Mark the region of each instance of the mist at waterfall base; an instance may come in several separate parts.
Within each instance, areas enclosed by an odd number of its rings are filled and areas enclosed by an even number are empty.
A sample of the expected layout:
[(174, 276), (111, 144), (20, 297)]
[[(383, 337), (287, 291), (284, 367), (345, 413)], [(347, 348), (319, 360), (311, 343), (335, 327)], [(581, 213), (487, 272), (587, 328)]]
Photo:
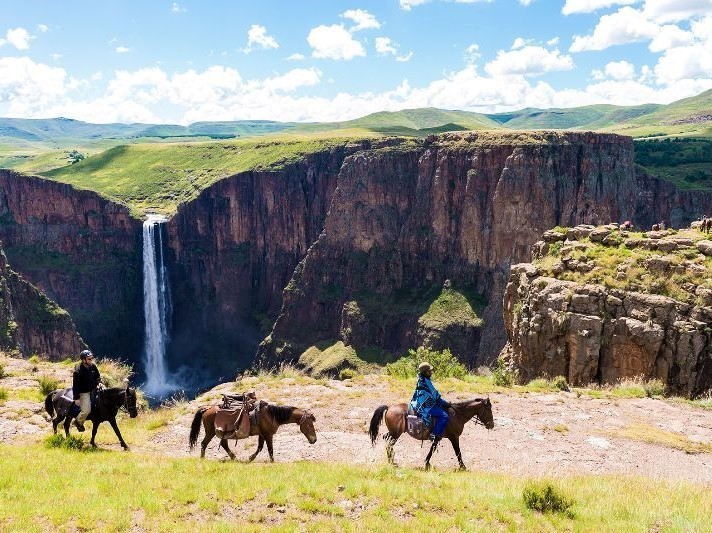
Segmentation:
[[(182, 396), (191, 397), (222, 382), (234, 380), (238, 372), (250, 365), (244, 358), (215, 357), (215, 354), (224, 353), (224, 346), (214, 345), (216, 339), (193, 334), (187, 324), (173, 324), (173, 307), (171, 299), (171, 283), (164, 255), (166, 219), (159, 215), (149, 215), (143, 225), (143, 292), (145, 329), (141, 363), (137, 377), (150, 403), (155, 405), (173, 397)], [(236, 325), (235, 333), (239, 338), (236, 353), (253, 354), (259, 341), (257, 334), (249, 324)], [(180, 352), (192, 352), (192, 358), (180, 357)], [(236, 359), (241, 359), (244, 366), (238, 367)], [(177, 326), (177, 331), (173, 331), (172, 326)]]

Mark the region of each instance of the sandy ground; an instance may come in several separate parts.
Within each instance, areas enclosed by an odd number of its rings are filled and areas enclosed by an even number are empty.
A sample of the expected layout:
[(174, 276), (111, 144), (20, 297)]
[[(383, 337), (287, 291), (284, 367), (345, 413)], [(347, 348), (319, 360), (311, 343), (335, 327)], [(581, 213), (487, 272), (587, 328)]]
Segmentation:
[[(670, 480), (683, 480), (712, 485), (712, 453), (693, 454), (657, 444), (650, 444), (612, 435), (618, 430), (637, 424), (644, 424), (683, 435), (694, 441), (712, 443), (712, 412), (682, 403), (648, 398), (609, 400), (561, 392), (548, 394), (530, 393), (491, 394), (496, 427), (490, 431), (471, 422), (466, 427), (461, 439), (463, 458), (469, 469), (524, 475), (602, 474), (613, 473), (633, 474)], [(309, 444), (296, 425), (284, 425), (275, 437), (275, 460), (282, 463), (302, 460), (363, 464), (386, 464), (385, 443), (380, 437), (372, 448), (366, 429), (376, 406), (407, 400), (403, 392), (395, 391), (388, 381), (375, 375), (355, 381), (327, 381), (307, 383), (291, 379), (263, 383), (255, 381), (248, 385), (259, 397), (272, 402), (310, 408), (315, 415), (318, 440), (313, 446)], [(52, 431), (40, 402), (10, 400), (0, 407), (0, 440), (15, 443), (43, 438)], [(194, 401), (183, 407), (183, 413), (155, 432), (143, 443), (128, 443), (135, 452), (157, 453), (179, 457), (197, 455), (199, 451), (189, 452), (187, 443), (190, 423), (198, 407), (215, 401)], [(406, 435), (396, 443), (396, 460), (399, 465), (422, 467), (428, 448)], [(444, 442), (431, 462), (438, 469), (454, 469), (458, 464), (449, 442)], [(230, 444), (240, 460), (244, 460), (257, 446), (256, 437)], [(9, 377), (0, 381), (4, 388), (38, 386), (32, 379)], [(214, 439), (207, 451), (208, 460), (225, 459), (227, 455)], [(101, 447), (119, 449), (113, 433), (105, 432), (97, 439)], [(28, 362), (6, 359), (6, 372), (27, 370)], [(208, 393), (216, 399), (221, 391), (238, 392), (233, 384), (225, 384)], [(442, 389), (442, 393), (451, 402), (470, 397)], [(269, 461), (266, 447), (256, 461)], [(63, 378), (66, 368), (57, 370)]]

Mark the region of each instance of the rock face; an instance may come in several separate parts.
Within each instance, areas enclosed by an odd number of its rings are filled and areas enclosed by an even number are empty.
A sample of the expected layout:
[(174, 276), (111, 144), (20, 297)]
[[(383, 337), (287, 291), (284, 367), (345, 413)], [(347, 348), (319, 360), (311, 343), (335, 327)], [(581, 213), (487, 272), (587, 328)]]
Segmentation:
[[(397, 352), (417, 344), (419, 312), (434, 296), (447, 278), (455, 287), (466, 288), (488, 301), (481, 334), (466, 333), (472, 341), (458, 354), (473, 366), (494, 357), (504, 343), (500, 304), (511, 262), (526, 259), (542, 231), (555, 225), (635, 219), (636, 181), (632, 166), (633, 145), (630, 139), (612, 135), (546, 132), (521, 134), (447, 134), (412, 145), (360, 152), (345, 160), (323, 231), (296, 270), (285, 290), (283, 308), (271, 334), (260, 348), (260, 359), (270, 362), (295, 359), (304, 348), (318, 339), (346, 339), (343, 332), (359, 331), (358, 343)], [(360, 311), (354, 321), (352, 301)]]
[(4, 253), (0, 248), (0, 348), (7, 351), (16, 351), (25, 357), (36, 355), (53, 360), (57, 360), (76, 355), (87, 347), (79, 335), (69, 314), (10, 268)]
[(0, 170), (0, 238), (13, 268), (71, 314), (84, 339), (99, 354), (128, 356), (139, 353), (143, 333), (141, 263), (141, 222), (133, 218), (126, 207), (106, 200), (93, 192), (74, 189), (70, 186), (5, 170)]
[[(673, 393), (696, 396), (712, 388), (712, 291), (704, 285), (712, 283), (708, 260), (695, 249), (695, 239), (672, 232), (664, 236), (648, 233), (655, 245), (631, 253), (627, 245), (612, 241), (608, 253), (600, 254), (607, 246), (593, 240), (595, 235), (613, 236), (617, 233), (605, 228), (582, 229), (572, 233), (589, 232), (588, 241), (580, 242), (567, 239), (566, 234), (560, 234), (561, 252), (551, 250), (554, 241), (551, 235), (535, 247), (535, 263), (513, 265), (504, 297), (504, 318), (509, 340), (502, 354), (525, 381), (541, 376), (564, 375), (571, 384), (614, 384), (623, 378), (661, 379)], [(608, 263), (618, 253), (620, 260), (616, 269)], [(649, 291), (669, 292), (680, 296), (674, 298)], [(551, 259), (561, 259), (551, 266)]]
[(337, 175), (347, 155), (372, 146), (370, 141), (347, 143), (331, 149), (306, 155), (303, 159), (278, 171), (249, 171), (227, 178), (206, 189), (196, 200), (181, 206), (168, 225), (169, 238), (167, 253), (173, 293), (173, 337), (169, 348), (171, 361), (212, 366), (221, 360), (225, 363), (225, 372), (234, 372), (236, 367), (245, 368), (252, 363), (257, 345), (264, 335), (260, 330), (260, 322), (269, 329), (281, 307), (282, 292), (296, 266), (321, 231), (336, 183)]

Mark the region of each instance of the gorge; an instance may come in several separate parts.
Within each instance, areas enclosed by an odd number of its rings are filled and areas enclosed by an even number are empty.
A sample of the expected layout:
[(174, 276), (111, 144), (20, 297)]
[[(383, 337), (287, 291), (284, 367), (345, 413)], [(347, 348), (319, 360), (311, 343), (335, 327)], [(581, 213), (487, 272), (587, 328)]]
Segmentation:
[[(223, 178), (178, 207), (177, 212), (154, 234), (155, 290), (146, 295), (146, 225), (125, 206), (95, 194), (45, 179), (0, 170), (0, 235), (11, 266), (71, 313), (84, 340), (99, 354), (119, 355), (139, 363), (150, 340), (158, 346), (166, 339), (164, 364), (170, 373), (184, 366), (203, 384), (234, 377), (235, 371), (257, 364), (272, 365), (295, 360), (312, 345), (342, 343), (355, 348), (360, 357), (384, 360), (420, 344), (449, 349), (472, 368), (492, 361), (507, 341), (501, 306), (511, 264), (529, 260), (532, 246), (544, 231), (555, 226), (630, 220), (641, 228), (663, 219), (672, 226), (686, 226), (712, 205), (710, 192), (684, 191), (634, 168), (632, 139), (610, 134), (549, 132), (464, 132), (416, 139), (390, 138), (339, 142), (272, 169), (254, 169)], [(430, 309), (452, 293), (476, 313), (477, 320), (425, 320)], [(161, 316), (161, 254), (172, 302), (171, 328)], [(158, 363), (150, 372), (147, 376), (161, 376)], [(139, 315), (154, 317), (144, 323), (135, 319)], [(156, 388), (169, 379), (157, 378)]]

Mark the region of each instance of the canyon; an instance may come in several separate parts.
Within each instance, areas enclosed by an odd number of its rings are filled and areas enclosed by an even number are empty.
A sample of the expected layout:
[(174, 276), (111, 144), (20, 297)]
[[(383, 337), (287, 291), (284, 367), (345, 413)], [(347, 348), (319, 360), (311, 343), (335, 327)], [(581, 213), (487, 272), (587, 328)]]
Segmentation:
[[(384, 360), (420, 344), (449, 349), (472, 368), (492, 361), (507, 341), (501, 305), (512, 264), (528, 260), (541, 233), (554, 226), (629, 220), (642, 227), (663, 220), (674, 226), (687, 225), (712, 205), (711, 193), (684, 190), (635, 169), (633, 139), (610, 134), (549, 132), (465, 132), (415, 139), (395, 138), (345, 141), (270, 170), (256, 169), (226, 177), (206, 188), (193, 200), (182, 204), (166, 224), (165, 256), (173, 302), (172, 329), (166, 357), (171, 368), (186, 367), (210, 380), (233, 377), (236, 371), (257, 364), (269, 365), (297, 361), (301, 353), (314, 344), (344, 342), (366, 358)], [(143, 336), (141, 270), (141, 222), (126, 206), (93, 193), (44, 179), (3, 170), (0, 174), (0, 234), (10, 265), (70, 313), (87, 344), (99, 353), (139, 360)], [(462, 296), (477, 315), (478, 321), (426, 323), (421, 319), (433, 303), (452, 290)]]

